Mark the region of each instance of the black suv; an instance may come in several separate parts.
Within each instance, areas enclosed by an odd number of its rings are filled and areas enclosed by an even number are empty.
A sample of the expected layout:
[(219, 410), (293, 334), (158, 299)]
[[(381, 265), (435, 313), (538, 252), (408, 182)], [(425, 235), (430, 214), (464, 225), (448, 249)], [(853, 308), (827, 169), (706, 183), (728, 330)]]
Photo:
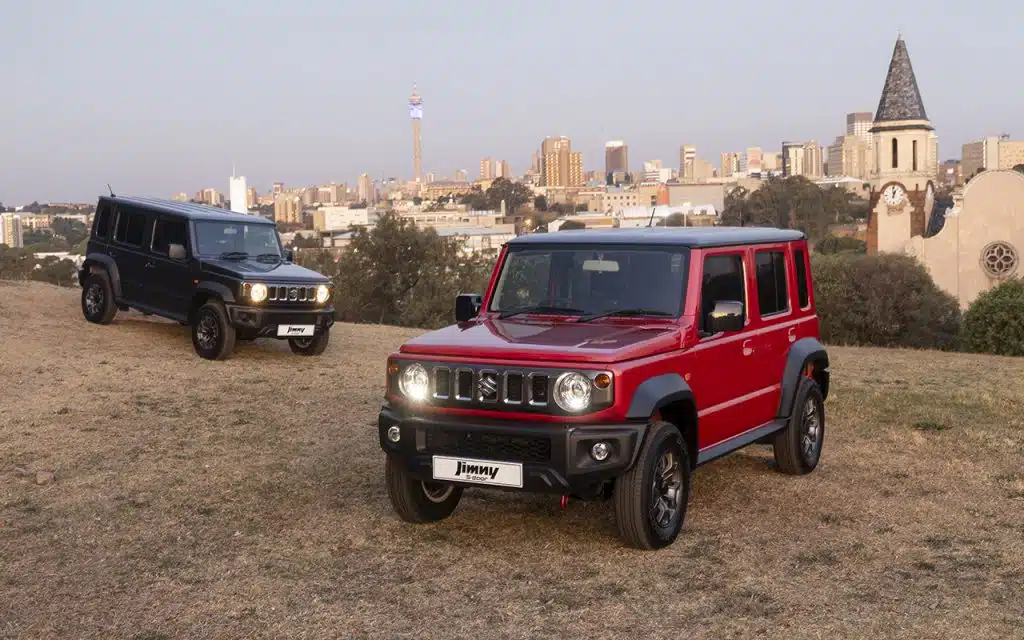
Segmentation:
[(119, 310), (134, 309), (190, 325), (195, 352), (205, 359), (222, 359), (231, 355), (236, 339), (249, 340), (264, 337), (287, 339), (293, 352), (304, 355), (320, 355), (326, 348), (334, 318), (332, 283), (326, 276), (291, 263), (292, 251), (283, 249), (275, 224), (259, 216), (239, 214), (203, 205), (147, 198), (104, 196), (99, 199), (85, 259), (79, 273), (84, 317), (92, 323), (109, 324)]

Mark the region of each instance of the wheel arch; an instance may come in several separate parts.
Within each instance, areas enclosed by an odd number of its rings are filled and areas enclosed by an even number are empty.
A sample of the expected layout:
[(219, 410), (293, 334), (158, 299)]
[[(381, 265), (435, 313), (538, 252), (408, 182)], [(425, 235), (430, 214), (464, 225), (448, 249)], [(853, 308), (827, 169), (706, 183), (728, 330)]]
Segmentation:
[(226, 303), (234, 302), (234, 296), (231, 290), (224, 284), (206, 281), (198, 284), (189, 304), (188, 313), (188, 321), (191, 325), (194, 321), (194, 316), (201, 306), (213, 299), (216, 299)]
[(120, 276), (115, 260), (109, 256), (99, 253), (94, 252), (87, 255), (79, 271), (79, 283), (82, 287), (89, 275), (100, 273), (106, 273), (110, 281), (111, 286), (115, 299), (120, 299), (122, 296), (122, 290)]
[(698, 418), (694, 396), (691, 388), (679, 374), (670, 373), (652, 377), (641, 383), (634, 392), (627, 415), (630, 420), (653, 419), (668, 422), (676, 426), (682, 434), (689, 450), (690, 464), (691, 469), (696, 467), (698, 450)]
[(829, 358), (827, 351), (823, 345), (815, 338), (803, 338), (792, 345), (788, 354), (783, 374), (782, 389), (778, 411), (778, 416), (785, 419), (791, 415), (795, 398), (802, 377), (812, 377), (820, 388), (823, 398), (828, 397), (830, 379)]

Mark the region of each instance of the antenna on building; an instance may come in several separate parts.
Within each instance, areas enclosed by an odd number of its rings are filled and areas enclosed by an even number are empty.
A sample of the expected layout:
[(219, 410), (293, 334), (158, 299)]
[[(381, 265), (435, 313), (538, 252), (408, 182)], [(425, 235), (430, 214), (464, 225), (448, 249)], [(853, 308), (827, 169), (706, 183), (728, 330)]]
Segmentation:
[(647, 227), (651, 227), (652, 225), (656, 207), (657, 197), (656, 195), (651, 195), (651, 209), (652, 209), (650, 218)]
[(112, 189), (109, 183), (107, 184), (108, 188), (109, 193), (110, 191), (110, 196), (112, 197), (116, 197), (116, 196), (112, 190)]

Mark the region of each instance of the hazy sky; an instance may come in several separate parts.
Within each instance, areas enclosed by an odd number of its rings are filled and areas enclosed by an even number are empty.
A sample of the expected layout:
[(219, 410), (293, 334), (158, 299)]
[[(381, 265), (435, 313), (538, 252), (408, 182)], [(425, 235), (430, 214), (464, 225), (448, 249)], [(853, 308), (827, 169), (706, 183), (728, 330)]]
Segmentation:
[(411, 135), (406, 101), (415, 80), (424, 99), (423, 170), (446, 176), (463, 167), (475, 178), (481, 157), (508, 159), (515, 174), (523, 171), (545, 135), (569, 135), (588, 169), (603, 168), (603, 145), (609, 139), (626, 139), (632, 168), (654, 157), (676, 167), (680, 143), (696, 144), (700, 156), (719, 165), (719, 152), (755, 146), (777, 151), (783, 139), (815, 139), (826, 145), (843, 132), (845, 112), (875, 110), (898, 29), (905, 36), (928, 114), (937, 130), (941, 158), (959, 157), (961, 143), (1003, 132), (1024, 139), (1024, 95), (1020, 70), (1024, 55), (1024, 5), (1015, 0), (810, 2), (630, 2), (622, 0), (421, 1), (270, 0), (220, 1), (1, 0), (0, 37), (0, 202), (93, 200), (109, 181), (121, 193), (167, 197), (211, 186), (225, 192), (233, 163), (262, 193), (274, 180), (293, 185), (346, 181), (353, 186), (357, 175), (411, 176)]

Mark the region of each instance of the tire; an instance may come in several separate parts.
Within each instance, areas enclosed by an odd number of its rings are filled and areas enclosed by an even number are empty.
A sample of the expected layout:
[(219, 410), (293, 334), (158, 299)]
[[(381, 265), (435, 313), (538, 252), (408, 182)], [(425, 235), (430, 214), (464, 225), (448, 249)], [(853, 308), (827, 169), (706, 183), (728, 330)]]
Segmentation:
[[(690, 452), (681, 433), (674, 425), (664, 422), (652, 423), (634, 466), (616, 480), (613, 497), (619, 538), (628, 546), (648, 550), (666, 547), (674, 541), (682, 528), (688, 506), (691, 484)], [(671, 474), (666, 476), (666, 482), (660, 481), (661, 471), (667, 463)]]
[(392, 506), (401, 519), (409, 523), (420, 524), (440, 521), (450, 516), (457, 506), (461, 498), (463, 489), (447, 483), (422, 482), (408, 475), (389, 454), (385, 467), (385, 476), (389, 496)]
[(230, 356), (234, 348), (236, 337), (235, 329), (230, 323), (223, 303), (219, 300), (212, 300), (202, 305), (195, 314), (192, 326), (192, 338), (195, 351), (202, 358), (212, 360), (223, 360)]
[(773, 446), (775, 460), (778, 471), (790, 475), (804, 475), (814, 470), (820, 460), (825, 434), (825, 416), (823, 396), (818, 385), (812, 378), (804, 377), (801, 381), (796, 394), (792, 413), (786, 427), (775, 435)]
[(98, 324), (109, 324), (115, 316), (118, 310), (114, 300), (113, 292), (108, 275), (104, 272), (90, 274), (84, 282), (81, 300), (83, 315), (87, 321)]
[(311, 338), (292, 338), (288, 340), (289, 345), (293, 353), (306, 356), (318, 356), (322, 354), (328, 346), (330, 329), (328, 328)]

